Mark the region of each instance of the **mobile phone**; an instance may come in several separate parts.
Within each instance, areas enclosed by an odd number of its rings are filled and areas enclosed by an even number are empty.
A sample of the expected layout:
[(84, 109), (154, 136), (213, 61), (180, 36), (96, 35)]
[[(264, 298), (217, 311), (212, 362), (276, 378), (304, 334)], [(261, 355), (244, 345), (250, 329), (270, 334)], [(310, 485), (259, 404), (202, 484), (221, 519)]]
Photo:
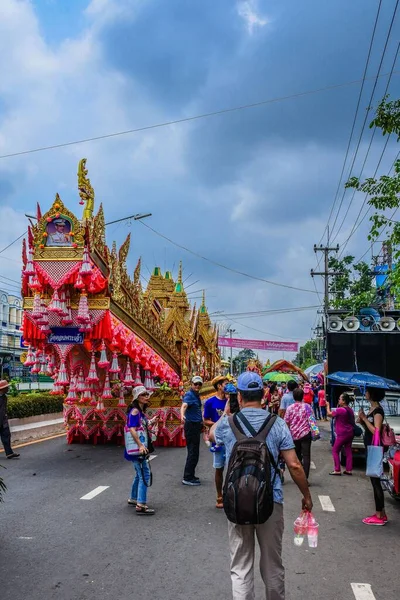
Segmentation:
[(232, 393), (230, 394), (229, 395), (229, 401), (230, 411), (232, 414), (236, 413), (240, 411), (240, 407), (238, 401), (238, 394), (236, 393)]

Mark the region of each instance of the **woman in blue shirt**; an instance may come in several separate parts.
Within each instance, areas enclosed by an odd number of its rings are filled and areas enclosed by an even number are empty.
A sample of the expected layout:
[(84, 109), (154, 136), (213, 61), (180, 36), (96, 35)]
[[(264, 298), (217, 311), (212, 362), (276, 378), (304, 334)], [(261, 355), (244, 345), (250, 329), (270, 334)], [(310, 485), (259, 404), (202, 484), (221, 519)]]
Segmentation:
[(132, 487), (131, 495), (128, 501), (129, 504), (136, 506), (136, 514), (141, 515), (154, 515), (155, 511), (147, 506), (147, 491), (150, 484), (151, 475), (148, 458), (150, 443), (148, 427), (149, 423), (145, 413), (149, 404), (150, 394), (144, 386), (139, 386), (133, 389), (133, 401), (129, 406), (127, 412), (127, 426), (133, 439), (139, 450), (137, 454), (129, 454), (125, 447), (125, 459), (133, 462), (135, 472), (135, 476)]

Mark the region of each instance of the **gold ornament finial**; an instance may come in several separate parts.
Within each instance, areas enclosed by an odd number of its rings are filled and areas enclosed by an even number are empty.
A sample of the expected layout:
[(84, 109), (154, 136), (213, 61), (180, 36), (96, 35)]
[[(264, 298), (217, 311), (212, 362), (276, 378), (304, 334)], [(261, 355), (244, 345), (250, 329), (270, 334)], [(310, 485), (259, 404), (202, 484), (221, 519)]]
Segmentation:
[(140, 284), (141, 266), (141, 256), (138, 260), (138, 262), (134, 272), (134, 285), (137, 286)]
[(85, 205), (83, 212), (83, 222), (87, 221), (91, 219), (93, 215), (95, 194), (89, 178), (87, 177), (88, 171), (86, 168), (86, 163), (87, 159), (85, 157), (79, 161), (78, 170), (77, 177), (78, 175), (78, 189), (81, 200), (80, 204)]

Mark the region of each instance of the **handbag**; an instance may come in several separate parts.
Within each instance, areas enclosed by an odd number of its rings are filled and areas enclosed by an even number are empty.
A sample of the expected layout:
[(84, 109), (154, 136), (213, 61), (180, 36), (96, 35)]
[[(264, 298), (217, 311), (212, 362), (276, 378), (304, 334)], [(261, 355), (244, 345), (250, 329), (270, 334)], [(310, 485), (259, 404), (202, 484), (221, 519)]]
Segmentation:
[(386, 447), (395, 446), (397, 442), (396, 443), (396, 438), (394, 430), (390, 427), (389, 423), (386, 421), (387, 422), (383, 424), (381, 432), (381, 437), (382, 445)]
[[(136, 430), (138, 434), (140, 440), (142, 444), (146, 445), (148, 450), (148, 454), (154, 453), (154, 446), (151, 439), (148, 428), (147, 420), (140, 418), (140, 426)], [(130, 456), (142, 456), (138, 445), (134, 439), (127, 424), (126, 424), (124, 428), (124, 435), (125, 447), (126, 453)], [(147, 433), (147, 444), (145, 444), (146, 440), (144, 434)]]
[(354, 412), (349, 408), (351, 407), (346, 407), (344, 408), (349, 409), (348, 413), (350, 420), (351, 423), (353, 427), (353, 433), (355, 437), (361, 437), (363, 434), (363, 430), (360, 426), (356, 424), (355, 419)]
[(374, 436), (373, 434), (372, 445), (367, 446), (367, 454), (366, 475), (370, 477), (380, 478), (383, 473), (383, 460), (384, 448), (380, 444), (380, 433), (378, 429), (375, 429)]
[(309, 406), (310, 412), (310, 413), (308, 417), (310, 428), (311, 437), (312, 441), (316, 441), (320, 439), (320, 432), (314, 416), (311, 411), (311, 409)]

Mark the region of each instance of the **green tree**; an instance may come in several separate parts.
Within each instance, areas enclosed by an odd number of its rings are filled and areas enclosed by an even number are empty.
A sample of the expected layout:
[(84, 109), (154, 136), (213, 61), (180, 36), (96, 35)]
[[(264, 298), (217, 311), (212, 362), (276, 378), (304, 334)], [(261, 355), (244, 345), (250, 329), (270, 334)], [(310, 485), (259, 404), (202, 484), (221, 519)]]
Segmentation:
[(376, 296), (376, 289), (373, 284), (374, 276), (370, 266), (364, 262), (354, 263), (354, 257), (349, 255), (342, 258), (331, 257), (329, 260), (329, 269), (339, 274), (331, 276), (329, 290), (332, 298), (331, 303), (332, 308), (339, 309), (346, 309), (350, 311), (356, 311), (363, 307), (369, 306), (374, 303)]
[(299, 349), (299, 351), (294, 360), (294, 364), (301, 368), (303, 370), (321, 361), (320, 343), (319, 340), (314, 339), (308, 341), (302, 346)]
[[(394, 215), (400, 205), (400, 159), (396, 158), (389, 174), (382, 175), (376, 178), (368, 178), (362, 182), (356, 177), (351, 177), (345, 186), (369, 195), (368, 204), (374, 212), (370, 219), (371, 225), (368, 238), (372, 243), (378, 239), (386, 241), (393, 251), (393, 265), (392, 270), (388, 277), (388, 282), (394, 295), (399, 295), (400, 289), (400, 268), (399, 264), (400, 254), (400, 222), (392, 220)], [(398, 142), (400, 138), (400, 99), (389, 101), (386, 95), (377, 107), (375, 117), (369, 126), (380, 128), (383, 136), (395, 134)]]
[(256, 358), (256, 354), (253, 350), (249, 349), (245, 349), (240, 351), (236, 357), (232, 360), (233, 366), (233, 374), (238, 374), (245, 370), (247, 365), (248, 361)]

